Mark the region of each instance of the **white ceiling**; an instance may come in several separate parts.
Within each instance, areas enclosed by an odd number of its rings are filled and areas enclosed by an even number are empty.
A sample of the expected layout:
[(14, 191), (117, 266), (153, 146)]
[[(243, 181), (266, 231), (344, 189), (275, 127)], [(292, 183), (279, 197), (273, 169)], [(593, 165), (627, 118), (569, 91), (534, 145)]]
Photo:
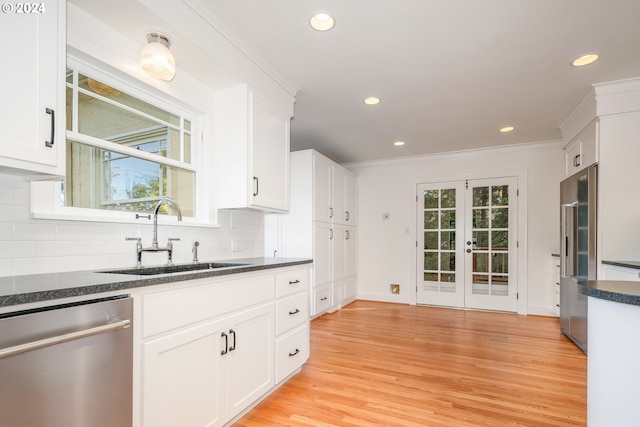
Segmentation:
[[(197, 0), (223, 15), (223, 20), (298, 90), (291, 130), (292, 150), (313, 148), (343, 163), (560, 139), (559, 127), (591, 84), (636, 77), (640, 77), (640, 0)], [(216, 65), (197, 61), (197, 54), (184, 55), (194, 46), (182, 41), (181, 34), (132, 0), (69, 0), (142, 45), (145, 28), (166, 28), (176, 42), (172, 48), (180, 65), (201, 68), (201, 76), (214, 74)], [(334, 29), (324, 34), (311, 29), (307, 20), (317, 11), (331, 12), (337, 22)], [(572, 68), (569, 61), (586, 52), (598, 52), (602, 59), (584, 68)], [(383, 101), (375, 106), (365, 106), (362, 101), (367, 96), (377, 96)], [(152, 9), (161, 8), (161, 1), (137, 0)], [(500, 134), (497, 129), (508, 124), (517, 127), (513, 133)], [(393, 147), (395, 140), (407, 141), (404, 147)]]
[[(559, 127), (591, 84), (640, 76), (640, 0), (212, 0), (214, 4), (271, 64), (299, 88), (291, 130), (292, 150), (314, 148), (342, 163), (557, 139), (561, 137)], [(317, 11), (330, 12), (337, 23), (333, 30), (323, 33), (311, 29), (307, 20)], [(569, 61), (587, 52), (599, 52), (601, 60), (584, 68), (572, 68)], [(367, 96), (378, 96), (383, 102), (371, 108), (361, 102)], [(501, 135), (497, 129), (506, 125), (516, 126), (515, 132)], [(404, 147), (393, 147), (392, 141), (407, 141)]]

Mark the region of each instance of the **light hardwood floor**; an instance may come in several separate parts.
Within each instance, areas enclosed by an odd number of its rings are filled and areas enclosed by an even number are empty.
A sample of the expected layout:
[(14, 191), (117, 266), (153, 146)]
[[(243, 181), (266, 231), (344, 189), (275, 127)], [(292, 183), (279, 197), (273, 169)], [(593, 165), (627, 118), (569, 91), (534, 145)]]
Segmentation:
[(234, 425), (241, 426), (446, 426), (464, 427), (489, 426), (495, 427), (520, 426), (542, 427), (586, 426), (586, 356), (560, 333), (558, 319), (542, 317), (358, 301), (338, 311), (311, 321), (311, 357), (300, 372)]

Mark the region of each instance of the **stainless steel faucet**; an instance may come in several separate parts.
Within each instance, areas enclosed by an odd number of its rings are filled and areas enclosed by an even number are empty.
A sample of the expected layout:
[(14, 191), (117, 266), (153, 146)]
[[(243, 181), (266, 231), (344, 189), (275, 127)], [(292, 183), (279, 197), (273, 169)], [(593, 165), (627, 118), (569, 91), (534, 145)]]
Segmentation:
[(178, 221), (182, 221), (182, 214), (179, 205), (171, 197), (162, 197), (158, 202), (154, 210), (153, 239), (151, 246), (146, 248), (142, 247), (141, 240), (140, 238), (126, 238), (126, 240), (137, 240), (136, 250), (137, 256), (137, 267), (142, 268), (142, 253), (147, 251), (152, 252), (167, 251), (168, 255), (168, 266), (173, 264), (172, 258), (173, 256), (173, 241), (179, 241), (179, 238), (169, 238), (166, 247), (159, 247), (158, 243), (157, 230), (158, 225), (157, 222), (159, 209), (164, 204), (168, 204), (173, 206), (177, 212)]
[[(153, 236), (152, 247), (143, 249), (146, 251), (152, 251), (167, 250), (167, 248), (158, 248), (157, 227), (158, 213), (161, 206), (166, 203), (174, 206), (177, 212), (178, 221), (182, 221), (182, 217), (181, 210), (178, 204), (172, 198), (168, 197), (162, 197), (158, 202), (155, 208), (154, 213)], [(178, 239), (171, 239), (174, 240), (180, 240)]]

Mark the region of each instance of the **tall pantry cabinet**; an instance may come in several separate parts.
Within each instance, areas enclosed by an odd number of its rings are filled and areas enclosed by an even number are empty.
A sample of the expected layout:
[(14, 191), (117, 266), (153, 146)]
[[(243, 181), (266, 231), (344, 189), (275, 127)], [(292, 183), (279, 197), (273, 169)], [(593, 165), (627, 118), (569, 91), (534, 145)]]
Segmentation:
[(336, 163), (314, 150), (291, 152), (290, 167), (291, 196), (289, 213), (281, 216), (281, 245), (282, 255), (286, 257), (308, 257), (314, 260), (311, 277), (310, 308), (311, 316), (316, 316), (328, 311), (333, 311), (354, 300), (357, 292), (357, 181), (355, 175)]

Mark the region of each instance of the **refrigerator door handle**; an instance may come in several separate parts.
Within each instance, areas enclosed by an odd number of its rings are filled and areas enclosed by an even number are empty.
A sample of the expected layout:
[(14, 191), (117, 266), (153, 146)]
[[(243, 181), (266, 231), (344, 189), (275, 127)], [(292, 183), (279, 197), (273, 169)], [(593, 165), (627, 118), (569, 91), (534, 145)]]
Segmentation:
[(561, 225), (563, 238), (562, 241), (561, 271), (560, 272), (562, 277), (572, 277), (576, 276), (576, 271), (577, 229), (577, 202), (561, 205), (562, 211)]

